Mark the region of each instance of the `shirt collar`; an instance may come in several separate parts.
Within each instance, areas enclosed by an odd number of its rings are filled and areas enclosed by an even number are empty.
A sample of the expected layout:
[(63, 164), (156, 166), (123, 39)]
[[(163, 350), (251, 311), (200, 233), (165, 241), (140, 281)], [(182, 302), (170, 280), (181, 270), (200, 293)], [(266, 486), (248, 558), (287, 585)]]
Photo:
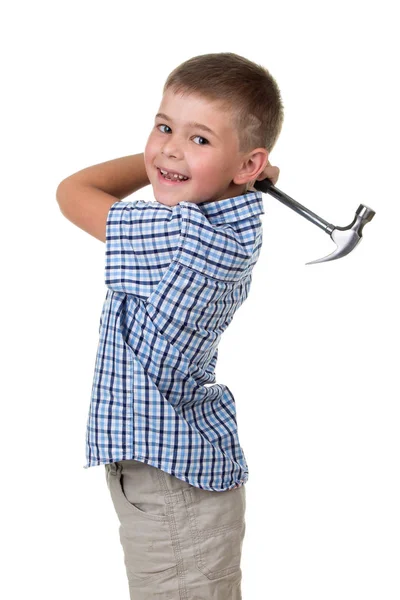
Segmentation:
[(257, 215), (264, 214), (264, 209), (261, 191), (249, 192), (242, 195), (237, 196), (211, 202), (202, 202), (197, 204), (189, 203), (196, 207), (205, 215), (212, 224), (216, 224), (226, 222), (234, 222), (250, 218)]

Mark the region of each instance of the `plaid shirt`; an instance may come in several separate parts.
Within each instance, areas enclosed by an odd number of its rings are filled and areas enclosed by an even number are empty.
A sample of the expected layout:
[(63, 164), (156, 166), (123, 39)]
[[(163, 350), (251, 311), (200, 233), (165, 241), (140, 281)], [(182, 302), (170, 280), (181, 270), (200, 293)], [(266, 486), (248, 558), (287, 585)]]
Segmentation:
[(155, 201), (117, 201), (111, 206), (107, 217), (105, 255), (105, 283), (108, 288), (100, 319), (99, 338), (86, 435), (86, 468), (117, 461), (133, 459), (149, 464), (202, 489), (222, 492), (244, 484), (248, 478), (248, 467), (238, 437), (234, 396), (227, 386), (216, 382), (215, 369), (220, 338), (249, 292), (253, 268), (258, 258), (262, 243), (262, 226), (260, 215), (264, 213), (261, 192), (249, 192), (241, 196), (197, 204), (184, 201), (170, 207)]

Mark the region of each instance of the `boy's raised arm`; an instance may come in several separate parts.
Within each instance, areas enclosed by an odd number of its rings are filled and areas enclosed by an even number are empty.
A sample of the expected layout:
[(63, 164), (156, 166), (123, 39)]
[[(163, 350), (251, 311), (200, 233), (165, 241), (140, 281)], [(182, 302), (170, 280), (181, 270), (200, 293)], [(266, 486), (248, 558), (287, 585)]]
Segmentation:
[(56, 192), (56, 198), (63, 215), (80, 228), (101, 241), (105, 242), (106, 222), (109, 209), (116, 201), (121, 200), (150, 183), (144, 165), (144, 152), (115, 159), (86, 168), (64, 179), (59, 185)]

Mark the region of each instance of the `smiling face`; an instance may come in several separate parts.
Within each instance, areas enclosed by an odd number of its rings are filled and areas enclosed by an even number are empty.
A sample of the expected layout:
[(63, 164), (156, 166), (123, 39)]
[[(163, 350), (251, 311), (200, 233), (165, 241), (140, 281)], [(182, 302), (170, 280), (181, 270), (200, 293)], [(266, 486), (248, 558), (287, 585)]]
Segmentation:
[[(195, 94), (182, 96), (169, 89), (164, 94), (155, 120), (155, 124), (148, 138), (144, 153), (145, 168), (157, 201), (171, 207), (182, 201), (198, 203), (218, 200), (237, 196), (244, 193), (246, 180), (237, 176), (244, 161), (244, 154), (239, 152), (239, 140), (232, 123), (231, 115), (218, 104)], [(185, 181), (168, 181), (161, 175), (160, 168), (165, 171), (181, 174), (189, 178)]]

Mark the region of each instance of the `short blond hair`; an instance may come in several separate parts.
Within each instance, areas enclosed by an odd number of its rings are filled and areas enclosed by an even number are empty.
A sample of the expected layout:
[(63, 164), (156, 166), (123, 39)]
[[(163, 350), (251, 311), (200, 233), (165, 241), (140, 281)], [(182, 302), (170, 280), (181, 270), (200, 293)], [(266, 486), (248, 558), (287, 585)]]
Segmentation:
[(225, 52), (207, 54), (196, 56), (184, 62), (178, 66), (169, 74), (164, 85), (163, 93), (170, 89), (175, 93), (181, 93), (185, 94), (196, 93), (209, 100), (218, 102), (223, 109), (229, 110), (239, 138), (239, 151), (246, 153), (256, 148), (263, 147), (270, 153), (275, 145), (282, 128), (284, 116), (284, 109), (279, 88), (275, 80), (266, 68), (234, 53)]

